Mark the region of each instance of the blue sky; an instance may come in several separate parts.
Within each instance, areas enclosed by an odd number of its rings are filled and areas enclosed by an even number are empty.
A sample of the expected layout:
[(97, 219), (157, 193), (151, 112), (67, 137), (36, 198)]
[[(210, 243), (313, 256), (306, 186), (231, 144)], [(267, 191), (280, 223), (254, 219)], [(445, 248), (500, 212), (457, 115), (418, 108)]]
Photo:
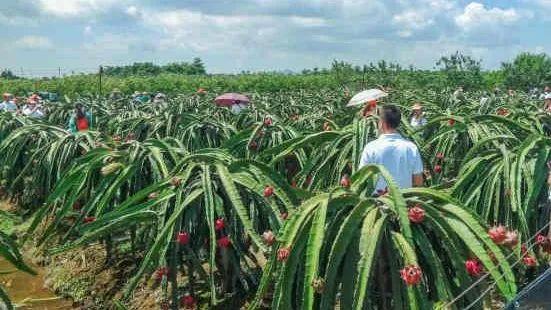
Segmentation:
[(128, 64), (137, 61), (149, 61), (161, 64), (173, 61), (188, 61), (197, 56), (203, 58), (209, 72), (238, 72), (242, 70), (299, 70), (303, 68), (327, 67), (334, 58), (358, 64), (384, 59), (423, 68), (431, 68), (439, 57), (457, 50), (481, 59), (486, 68), (493, 68), (522, 51), (551, 53), (549, 34), (551, 27), (551, 0), (485, 1), (409, 0), (156, 0), (0, 0), (0, 36), (4, 39), (0, 49), (0, 68), (12, 68), (17, 74), (22, 67), (25, 74), (55, 75), (59, 66), (65, 71), (89, 71), (100, 65)]

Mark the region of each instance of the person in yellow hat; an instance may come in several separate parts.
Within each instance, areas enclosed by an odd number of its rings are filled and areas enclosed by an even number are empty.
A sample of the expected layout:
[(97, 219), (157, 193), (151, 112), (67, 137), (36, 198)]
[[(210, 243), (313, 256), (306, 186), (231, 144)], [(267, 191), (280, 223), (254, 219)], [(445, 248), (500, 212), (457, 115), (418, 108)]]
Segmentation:
[(423, 126), (427, 124), (427, 121), (424, 115), (422, 105), (419, 103), (415, 103), (412, 108), (412, 113), (411, 117), (410, 124), (415, 129)]

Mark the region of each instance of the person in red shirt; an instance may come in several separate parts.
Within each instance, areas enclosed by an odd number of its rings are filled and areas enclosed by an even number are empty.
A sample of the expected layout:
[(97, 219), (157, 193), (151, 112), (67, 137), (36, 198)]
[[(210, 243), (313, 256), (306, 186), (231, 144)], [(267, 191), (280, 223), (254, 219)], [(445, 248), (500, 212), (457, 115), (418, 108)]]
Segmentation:
[(75, 110), (74, 114), (70, 117), (69, 124), (69, 130), (73, 133), (89, 130), (92, 122), (91, 114), (85, 111), (84, 107), (80, 104), (75, 104)]

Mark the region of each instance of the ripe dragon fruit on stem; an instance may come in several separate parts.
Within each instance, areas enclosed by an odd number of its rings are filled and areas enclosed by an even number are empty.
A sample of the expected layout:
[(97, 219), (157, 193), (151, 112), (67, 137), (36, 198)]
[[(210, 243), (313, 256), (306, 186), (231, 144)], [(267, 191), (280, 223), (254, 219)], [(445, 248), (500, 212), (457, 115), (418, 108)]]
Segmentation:
[(225, 228), (225, 222), (223, 218), (218, 218), (215, 222), (215, 230), (218, 231), (219, 231)]
[(269, 197), (273, 196), (274, 192), (274, 188), (273, 187), (268, 185), (264, 189), (263, 194), (265, 198), (269, 198)]
[(181, 298), (180, 303), (184, 308), (185, 309), (194, 309), (196, 305), (196, 301), (194, 297), (191, 295), (187, 294)]
[(465, 262), (465, 267), (467, 272), (470, 276), (477, 277), (481, 275), (483, 268), (483, 267), (479, 260), (477, 259), (470, 259)]
[(537, 261), (534, 256), (530, 255), (527, 255), (523, 257), (523, 262), (525, 266), (529, 267), (533, 267), (537, 265)]
[(545, 244), (549, 241), (546, 236), (542, 235), (543, 234), (538, 234), (535, 239), (535, 242), (536, 244), (541, 246)]
[(222, 248), (227, 248), (231, 245), (231, 241), (229, 237), (228, 236), (224, 236), (220, 238), (217, 241), (218, 246)]
[(400, 270), (400, 276), (407, 286), (411, 286), (416, 285), (420, 283), (422, 278), (422, 272), (420, 268), (418, 266), (414, 265), (409, 265)]
[(491, 238), (494, 243), (498, 244), (502, 244), (506, 238), (506, 233), (507, 233), (506, 229), (503, 225), (499, 225), (497, 226), (493, 226), (488, 232), (489, 237)]
[(160, 280), (168, 275), (169, 271), (167, 267), (159, 267), (155, 272), (154, 277), (156, 280)]
[(408, 210), (408, 216), (409, 220), (413, 223), (422, 223), (424, 219), (425, 215), (425, 210), (420, 206), (422, 205), (418, 204)]
[(181, 245), (186, 245), (188, 244), (190, 240), (190, 236), (189, 233), (181, 231), (181, 232), (178, 233), (176, 238), (177, 242)]

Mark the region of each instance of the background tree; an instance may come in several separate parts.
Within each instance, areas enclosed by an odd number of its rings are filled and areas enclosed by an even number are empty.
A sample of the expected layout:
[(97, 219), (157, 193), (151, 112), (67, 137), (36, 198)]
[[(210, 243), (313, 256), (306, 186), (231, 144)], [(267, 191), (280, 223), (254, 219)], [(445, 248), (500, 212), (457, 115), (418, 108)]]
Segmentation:
[(162, 66), (156, 65), (150, 62), (134, 63), (132, 65), (122, 66), (109, 66), (104, 68), (104, 73), (109, 76), (125, 77), (134, 76), (156, 76), (163, 73), (167, 73), (183, 75), (206, 75), (206, 70), (201, 58), (194, 58), (192, 63), (184, 62), (174, 62)]
[(526, 53), (521, 53), (514, 59), (512, 63), (502, 63), (502, 69), (504, 77), (504, 84), (508, 87), (515, 88), (528, 89), (532, 87), (542, 87), (550, 83), (551, 83), (551, 58), (545, 53), (538, 54)]
[(483, 79), (481, 67), (481, 61), (473, 59), (471, 56), (464, 55), (460, 52), (456, 52), (449, 56), (443, 56), (436, 63), (437, 68), (444, 74), (449, 85), (454, 87), (463, 86), (472, 89), (479, 89), (483, 84)]
[(192, 63), (191, 65), (191, 69), (193, 70), (191, 74), (198, 75), (206, 74), (206, 70), (204, 65), (201, 59), (197, 57), (195, 58), (194, 58)]
[(0, 78), (9, 79), (18, 79), (18, 78), (11, 70), (7, 69), (4, 69), (0, 74)]

